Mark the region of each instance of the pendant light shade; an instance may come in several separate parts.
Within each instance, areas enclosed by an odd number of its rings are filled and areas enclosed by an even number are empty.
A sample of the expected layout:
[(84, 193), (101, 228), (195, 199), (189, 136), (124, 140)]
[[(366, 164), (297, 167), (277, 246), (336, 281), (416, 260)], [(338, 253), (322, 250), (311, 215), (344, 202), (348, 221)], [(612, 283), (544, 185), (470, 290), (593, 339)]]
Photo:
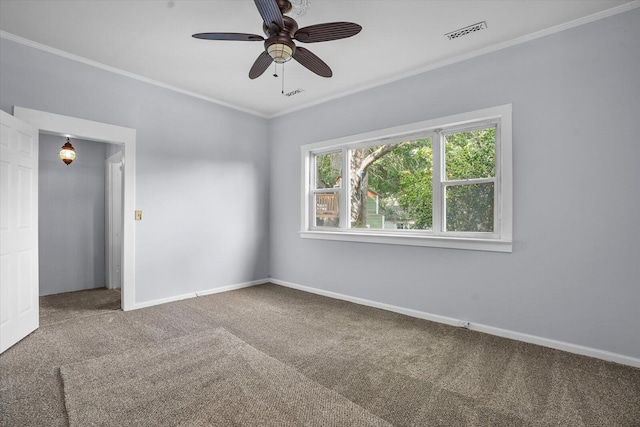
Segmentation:
[(62, 146), (62, 150), (59, 153), (59, 158), (67, 165), (69, 165), (76, 157), (75, 149), (74, 148), (70, 142), (70, 141), (68, 137), (66, 143)]
[(288, 61), (292, 58), (293, 50), (290, 46), (282, 43), (274, 43), (267, 48), (267, 51), (272, 58), (274, 62), (279, 63), (283, 63)]
[(274, 62), (281, 64), (291, 60), (296, 50), (296, 46), (290, 38), (282, 36), (275, 36), (277, 37), (272, 37), (265, 41), (265, 45), (267, 52), (271, 57)]

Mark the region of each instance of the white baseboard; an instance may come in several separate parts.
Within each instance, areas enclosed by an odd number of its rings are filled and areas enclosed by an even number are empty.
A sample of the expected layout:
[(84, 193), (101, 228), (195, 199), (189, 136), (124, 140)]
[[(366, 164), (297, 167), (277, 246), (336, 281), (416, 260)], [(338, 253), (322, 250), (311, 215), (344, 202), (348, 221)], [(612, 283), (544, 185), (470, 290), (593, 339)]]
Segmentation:
[(230, 291), (267, 283), (271, 280), (267, 279), (262, 279), (253, 281), (236, 284), (200, 291), (163, 298), (144, 302), (136, 303), (133, 309), (138, 309), (153, 306), (170, 302), (177, 301), (200, 296), (208, 295)]
[[(607, 351), (546, 338), (476, 323), (469, 322), (468, 329), (506, 338), (539, 345), (576, 354), (582, 355), (630, 366), (640, 368), (640, 359)], [(269, 282), (282, 286), (341, 300), (394, 312), (418, 318), (459, 327), (463, 320), (429, 313), (378, 302), (306, 286), (271, 278)]]
[[(209, 289), (135, 304), (134, 309), (138, 309), (180, 300), (235, 290), (267, 283), (272, 283), (282, 286), (328, 297), (347, 301), (357, 304), (381, 309), (413, 317), (459, 327), (463, 320), (392, 305), (302, 285), (284, 281), (278, 279), (270, 278)], [(640, 359), (607, 351), (565, 342), (477, 323), (469, 322), (468, 329), (506, 338), (534, 344), (555, 349), (630, 366), (640, 368)]]

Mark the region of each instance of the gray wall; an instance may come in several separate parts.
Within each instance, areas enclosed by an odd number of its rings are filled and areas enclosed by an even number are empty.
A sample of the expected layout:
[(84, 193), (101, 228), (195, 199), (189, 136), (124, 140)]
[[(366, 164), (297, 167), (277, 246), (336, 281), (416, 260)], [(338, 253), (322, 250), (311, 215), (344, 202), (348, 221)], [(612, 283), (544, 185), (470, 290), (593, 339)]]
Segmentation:
[(58, 157), (58, 152), (66, 141), (64, 137), (40, 134), (39, 147), (39, 243), (40, 295), (46, 295), (105, 286), (105, 161), (108, 144), (72, 139), (72, 144), (76, 150), (77, 158), (68, 167)]
[(0, 38), (0, 108), (12, 114), (14, 105), (137, 129), (136, 160), (136, 208), (144, 211), (143, 220), (136, 223), (136, 303), (143, 302), (267, 278), (268, 274), (269, 186), (268, 123), (263, 119), (73, 61)]
[[(640, 9), (632, 11), (406, 79), (271, 120), (271, 274), (275, 279), (380, 302), (640, 358), (640, 191), (638, 187), (640, 160)], [(301, 239), (298, 234), (300, 221), (300, 145), (503, 104), (513, 103), (514, 249), (512, 254)]]

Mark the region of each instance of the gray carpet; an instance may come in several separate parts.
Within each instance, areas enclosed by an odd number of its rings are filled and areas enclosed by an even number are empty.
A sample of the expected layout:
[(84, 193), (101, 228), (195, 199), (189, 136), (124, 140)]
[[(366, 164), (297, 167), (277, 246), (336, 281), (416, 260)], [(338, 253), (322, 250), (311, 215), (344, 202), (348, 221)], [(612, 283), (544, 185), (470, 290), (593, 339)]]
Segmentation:
[(99, 315), (112, 310), (119, 310), (121, 307), (121, 295), (119, 290), (108, 290), (105, 288), (98, 288), (50, 295), (40, 298), (40, 326), (52, 324), (83, 316)]
[(107, 311), (97, 315), (84, 315), (43, 326), (0, 357), (0, 425), (21, 426), (68, 426), (60, 372), (61, 366), (166, 343), (174, 339), (222, 327), (249, 345), (295, 370), (309, 379), (337, 393), (394, 426), (640, 426), (640, 370), (616, 364), (417, 319), (268, 284), (226, 293), (195, 298), (129, 312)]
[(65, 401), (71, 427), (99, 426), (110, 427), (137, 426), (203, 426), (254, 425), (279, 427), (312, 426), (370, 426), (391, 427), (389, 424), (338, 394), (310, 380), (295, 370), (255, 349), (221, 328), (207, 332), (175, 338), (153, 346), (132, 350), (119, 355), (110, 355), (61, 367)]

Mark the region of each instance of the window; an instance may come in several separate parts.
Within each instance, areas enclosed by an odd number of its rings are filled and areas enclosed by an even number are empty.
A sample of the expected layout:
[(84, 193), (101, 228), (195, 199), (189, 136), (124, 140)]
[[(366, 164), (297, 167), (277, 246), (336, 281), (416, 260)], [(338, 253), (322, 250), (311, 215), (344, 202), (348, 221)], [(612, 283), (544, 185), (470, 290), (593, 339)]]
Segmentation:
[(502, 106), (309, 145), (302, 146), (303, 177), (301, 237), (312, 238), (511, 252), (511, 105)]
[(314, 227), (330, 227), (335, 228), (340, 226), (340, 215), (339, 206), (342, 190), (342, 151), (334, 151), (328, 153), (314, 154), (315, 174), (313, 194), (315, 212), (313, 216), (315, 217)]

